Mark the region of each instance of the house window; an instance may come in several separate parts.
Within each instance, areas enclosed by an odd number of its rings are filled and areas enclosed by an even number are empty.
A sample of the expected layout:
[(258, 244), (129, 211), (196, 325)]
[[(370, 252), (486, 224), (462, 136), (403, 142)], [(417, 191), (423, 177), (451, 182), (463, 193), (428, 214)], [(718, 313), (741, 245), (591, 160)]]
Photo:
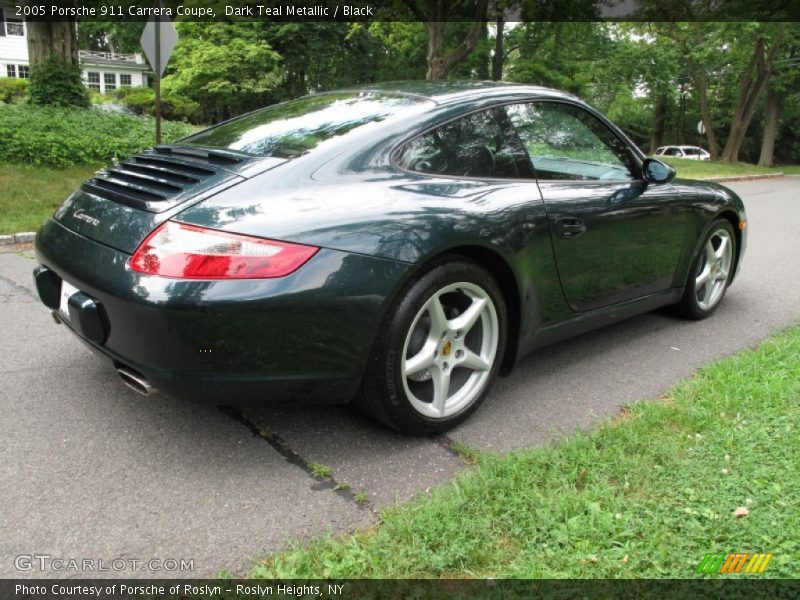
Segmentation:
[(25, 65), (18, 65), (18, 76), (19, 78), (28, 79), (30, 75), (30, 70), (29, 66)]
[(100, 91), (100, 74), (97, 72), (87, 72), (87, 82), (88, 88), (93, 90)]
[(6, 32), (8, 36), (24, 36), (24, 26), (22, 20), (11, 19), (6, 20)]
[(14, 65), (9, 64), (6, 68), (7, 68), (7, 76), (10, 77), (16, 77), (16, 66)]
[(129, 74), (120, 74), (120, 87), (131, 87), (132, 85), (132, 76)]
[(116, 84), (116, 73), (104, 73), (104, 83), (106, 91), (116, 89), (117, 85)]

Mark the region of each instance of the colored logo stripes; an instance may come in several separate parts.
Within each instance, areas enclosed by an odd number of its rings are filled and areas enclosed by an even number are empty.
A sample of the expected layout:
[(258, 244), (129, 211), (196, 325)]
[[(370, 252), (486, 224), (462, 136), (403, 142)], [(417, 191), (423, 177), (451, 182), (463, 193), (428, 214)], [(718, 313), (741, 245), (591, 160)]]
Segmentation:
[(696, 572), (705, 574), (716, 573), (726, 574), (737, 573), (745, 573), (750, 574), (763, 573), (774, 554), (760, 553), (751, 554), (747, 553), (730, 553), (728, 554), (706, 554), (697, 568)]

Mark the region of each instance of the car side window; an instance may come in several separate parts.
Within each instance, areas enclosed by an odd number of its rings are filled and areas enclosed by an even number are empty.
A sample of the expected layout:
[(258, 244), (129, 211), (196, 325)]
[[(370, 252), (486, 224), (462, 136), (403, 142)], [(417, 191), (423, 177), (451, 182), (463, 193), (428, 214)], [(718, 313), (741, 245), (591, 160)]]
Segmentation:
[(537, 178), (541, 180), (628, 180), (636, 179), (635, 171), (627, 145), (603, 123), (593, 115), (577, 106), (552, 102), (533, 102), (506, 106), (506, 110), (520, 137), (535, 170)]
[(399, 167), (412, 171), (431, 174), (485, 178), (519, 178), (522, 151), (513, 147), (515, 133), (502, 109), (495, 108), (462, 117), (414, 139), (402, 147), (397, 157)]
[(665, 153), (665, 155), (671, 156), (675, 156), (677, 157), (682, 156), (682, 153), (680, 149), (676, 148), (669, 148)]

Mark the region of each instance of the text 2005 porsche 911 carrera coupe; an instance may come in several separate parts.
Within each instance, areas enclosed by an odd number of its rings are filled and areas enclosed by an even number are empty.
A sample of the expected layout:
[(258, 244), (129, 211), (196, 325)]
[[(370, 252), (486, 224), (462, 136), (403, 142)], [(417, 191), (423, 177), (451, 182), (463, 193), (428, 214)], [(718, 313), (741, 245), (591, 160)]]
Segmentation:
[(43, 303), (90, 347), (112, 360), (124, 382), (138, 391), (233, 404), (244, 402), (355, 402), (385, 424), (412, 433), (440, 432), (468, 417), (486, 395), (495, 377), (537, 347), (635, 314), (670, 305), (681, 315), (696, 319), (708, 316), (719, 304), (740, 263), (745, 246), (746, 219), (742, 201), (730, 190), (712, 183), (675, 180), (670, 166), (646, 157), (609, 121), (572, 95), (536, 87), (499, 84), (443, 82), (387, 85), (312, 95), (256, 111), (192, 135), (172, 145), (158, 146), (101, 171), (72, 194), (38, 232), (36, 282)]

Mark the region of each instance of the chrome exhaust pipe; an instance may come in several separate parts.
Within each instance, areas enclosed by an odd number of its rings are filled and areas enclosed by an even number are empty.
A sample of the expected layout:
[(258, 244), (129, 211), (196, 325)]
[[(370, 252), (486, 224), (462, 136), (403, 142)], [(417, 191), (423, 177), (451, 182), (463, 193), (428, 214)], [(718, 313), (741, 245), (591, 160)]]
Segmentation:
[(117, 368), (116, 370), (123, 383), (129, 388), (138, 393), (145, 396), (150, 396), (157, 393), (157, 389), (153, 386), (141, 375), (126, 368)]

